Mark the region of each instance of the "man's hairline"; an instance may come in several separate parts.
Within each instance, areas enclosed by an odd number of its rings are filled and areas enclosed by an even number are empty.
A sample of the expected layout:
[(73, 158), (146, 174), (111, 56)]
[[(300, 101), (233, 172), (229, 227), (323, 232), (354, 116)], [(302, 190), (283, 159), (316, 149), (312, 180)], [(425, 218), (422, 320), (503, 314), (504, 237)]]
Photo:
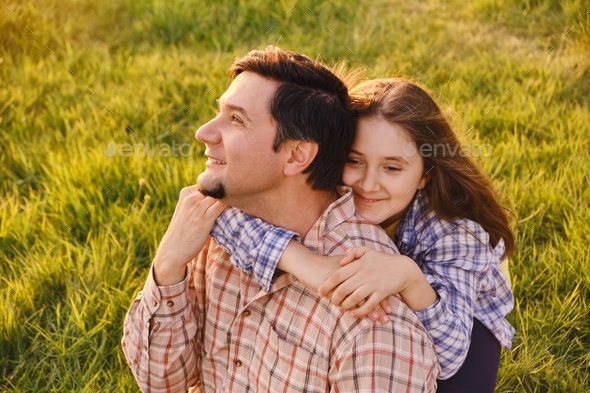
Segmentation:
[[(263, 75), (257, 72), (252, 70), (245, 69), (239, 70), (234, 70), (233, 76), (230, 78), (232, 83), (237, 77), (245, 72), (249, 72), (257, 75), (263, 78), (276, 84), (274, 92), (267, 103), (265, 105), (266, 110), (270, 117), (271, 121), (275, 127), (275, 132), (274, 141), (276, 141), (279, 136), (279, 126), (280, 128), (279, 120), (274, 117), (271, 110), (271, 107), (278, 93), (279, 88), (285, 84), (289, 83), (289, 82), (277, 80), (277, 79)], [(275, 151), (273, 142), (273, 151), (278, 154), (279, 150), (286, 145), (288, 141), (299, 142), (307, 142), (302, 139), (293, 139), (285, 138), (280, 144)], [(317, 158), (317, 153), (312, 162), (307, 166), (305, 170), (306, 170), (312, 165), (313, 161)], [(317, 145), (319, 150), (319, 142), (311, 142)], [(311, 175), (306, 174), (308, 178)]]

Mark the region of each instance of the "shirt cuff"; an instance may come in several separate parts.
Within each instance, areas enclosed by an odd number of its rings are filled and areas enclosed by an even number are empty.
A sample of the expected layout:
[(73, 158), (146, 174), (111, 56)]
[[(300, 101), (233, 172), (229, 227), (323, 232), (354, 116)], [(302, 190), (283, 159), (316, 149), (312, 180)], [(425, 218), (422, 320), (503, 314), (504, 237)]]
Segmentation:
[(262, 287), (264, 291), (268, 293), (272, 284), (273, 279), (282, 274), (282, 270), (276, 269), (281, 257), (288, 245), (291, 239), (297, 239), (298, 235), (291, 231), (279, 227), (275, 227), (267, 232), (262, 242), (263, 245), (272, 244), (272, 247), (263, 247), (259, 252), (257, 259), (257, 263), (253, 263), (253, 273), (255, 274), (257, 281)]
[(166, 286), (158, 286), (155, 281), (154, 277), (153, 264), (150, 269), (148, 277), (144, 286), (142, 300), (151, 317), (160, 322), (170, 322), (178, 319), (183, 312), (187, 307), (189, 303), (188, 290), (189, 275), (187, 274), (184, 280), (177, 284)]
[(441, 325), (445, 320), (447, 312), (447, 307), (448, 291), (441, 280), (435, 278), (426, 274), (426, 278), (439, 297), (435, 303), (423, 310), (414, 312), (427, 330), (430, 331)]

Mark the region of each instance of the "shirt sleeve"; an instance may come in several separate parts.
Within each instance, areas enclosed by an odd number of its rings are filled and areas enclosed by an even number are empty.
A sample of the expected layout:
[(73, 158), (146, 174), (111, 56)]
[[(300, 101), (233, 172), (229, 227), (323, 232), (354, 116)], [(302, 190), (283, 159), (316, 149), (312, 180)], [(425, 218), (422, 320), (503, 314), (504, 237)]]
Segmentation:
[(470, 345), (475, 305), (481, 284), (491, 268), (492, 263), (498, 263), (503, 250), (491, 249), (487, 233), (476, 223), (466, 220), (439, 238), (425, 254), (420, 264), (426, 278), (440, 297), (433, 305), (416, 313), (418, 317), (432, 337), (441, 366), (440, 379), (448, 379), (457, 372), (464, 362)]
[[(133, 302), (124, 321), (124, 334), (121, 342), (124, 354), (141, 390), (145, 392), (183, 392), (190, 386), (195, 385), (200, 374), (197, 367), (200, 343), (197, 339), (197, 326), (195, 304), (189, 300), (191, 296), (189, 286), (192, 274), (180, 283), (170, 286), (158, 286), (154, 280), (152, 266), (144, 287)], [(152, 325), (150, 330), (150, 319)]]
[(418, 323), (410, 310), (398, 300), (399, 306), (394, 308), (390, 322), (386, 324), (371, 321), (367, 319), (362, 321), (363, 329), (348, 337), (340, 344), (330, 368), (329, 373), (331, 392), (436, 392), (436, 380), (440, 370), (433, 344), (426, 330)]
[(269, 292), (278, 263), (290, 240), (297, 237), (297, 234), (289, 230), (272, 225), (261, 219), (250, 216), (238, 209), (230, 207), (223, 212), (216, 222), (212, 229), (211, 234), (217, 243), (231, 255), (231, 261), (233, 265), (250, 274), (254, 274), (256, 280), (266, 292)]

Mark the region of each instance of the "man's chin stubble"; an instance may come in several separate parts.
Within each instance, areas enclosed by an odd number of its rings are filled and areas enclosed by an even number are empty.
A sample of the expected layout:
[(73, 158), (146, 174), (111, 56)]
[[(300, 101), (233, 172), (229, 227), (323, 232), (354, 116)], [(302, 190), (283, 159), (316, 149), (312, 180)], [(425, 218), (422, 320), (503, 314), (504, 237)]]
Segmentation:
[(199, 185), (199, 190), (203, 195), (211, 197), (217, 199), (221, 200), (221, 199), (225, 198), (226, 194), (225, 189), (222, 183), (221, 182), (212, 188), (207, 189), (201, 188)]

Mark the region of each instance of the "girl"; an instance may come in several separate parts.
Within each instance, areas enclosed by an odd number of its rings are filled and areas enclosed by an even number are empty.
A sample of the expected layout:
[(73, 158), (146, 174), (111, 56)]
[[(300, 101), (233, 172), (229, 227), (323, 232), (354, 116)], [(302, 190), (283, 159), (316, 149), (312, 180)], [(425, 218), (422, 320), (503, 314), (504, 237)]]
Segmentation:
[[(335, 259), (316, 255), (294, 241), (288, 242), (295, 234), (229, 208), (221, 217), (211, 233), (219, 243), (231, 251), (238, 266), (254, 275), (266, 291), (273, 277), (282, 270), (293, 274), (311, 288), (319, 288), (320, 294), (328, 295), (333, 303), (351, 311), (355, 316), (360, 317), (375, 309), (371, 317), (386, 323), (387, 296), (398, 293), (417, 315), (432, 337), (441, 366), (438, 392), (493, 392), (499, 365), (501, 347), (509, 350), (514, 331), (504, 316), (513, 308), (513, 297), (507, 280), (500, 270), (500, 262), (515, 250), (514, 238), (503, 209), (496, 200), (490, 183), (466, 151), (459, 150), (460, 143), (435, 101), (418, 85), (402, 79), (382, 79), (364, 82), (351, 90), (358, 120), (357, 135), (343, 174), (343, 183), (353, 189), (356, 211), (367, 220), (382, 227), (394, 241), (402, 255), (387, 255), (362, 247), (353, 248), (342, 260), (338, 269), (334, 269)], [(250, 234), (239, 239), (249, 244), (231, 244), (237, 226)], [(276, 242), (276, 236), (284, 240)]]

